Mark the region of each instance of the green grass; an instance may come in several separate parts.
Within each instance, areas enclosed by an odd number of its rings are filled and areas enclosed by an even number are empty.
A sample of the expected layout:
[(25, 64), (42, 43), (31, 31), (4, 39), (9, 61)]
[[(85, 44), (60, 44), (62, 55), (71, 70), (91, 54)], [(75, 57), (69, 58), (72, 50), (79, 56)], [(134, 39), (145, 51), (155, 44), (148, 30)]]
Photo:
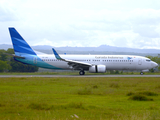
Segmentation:
[(111, 120), (156, 120), (160, 119), (160, 78), (38, 78), (0, 78), (0, 119), (3, 120), (42, 120), (46, 119), (49, 120), (79, 120), (77, 119), (86, 120), (102, 120), (106, 119)]

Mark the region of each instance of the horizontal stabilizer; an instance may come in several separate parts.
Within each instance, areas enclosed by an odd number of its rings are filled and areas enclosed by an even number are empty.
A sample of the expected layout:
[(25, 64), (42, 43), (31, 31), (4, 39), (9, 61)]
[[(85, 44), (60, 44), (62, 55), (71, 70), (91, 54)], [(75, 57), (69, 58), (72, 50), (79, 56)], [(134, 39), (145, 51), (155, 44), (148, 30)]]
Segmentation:
[(12, 54), (4, 53), (4, 54), (14, 57), (14, 58), (25, 59), (25, 57), (18, 56), (14, 54)]

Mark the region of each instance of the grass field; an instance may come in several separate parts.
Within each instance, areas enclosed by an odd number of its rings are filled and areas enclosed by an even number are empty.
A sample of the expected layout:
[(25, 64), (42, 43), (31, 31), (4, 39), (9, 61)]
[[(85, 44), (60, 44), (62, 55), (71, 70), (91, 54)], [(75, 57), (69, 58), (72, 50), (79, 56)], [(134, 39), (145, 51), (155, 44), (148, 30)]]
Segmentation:
[(3, 120), (67, 120), (79, 120), (77, 119), (86, 120), (102, 120), (106, 119), (113, 120), (160, 120), (160, 78), (0, 78), (0, 119)]

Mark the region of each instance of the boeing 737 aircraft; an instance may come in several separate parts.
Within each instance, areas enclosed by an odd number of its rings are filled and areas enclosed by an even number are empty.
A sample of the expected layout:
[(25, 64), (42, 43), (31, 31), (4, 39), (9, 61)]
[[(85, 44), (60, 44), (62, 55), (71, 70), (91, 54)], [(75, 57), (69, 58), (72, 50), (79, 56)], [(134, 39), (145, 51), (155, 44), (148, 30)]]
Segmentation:
[(15, 54), (13, 55), (12, 55), (16, 61), (18, 61), (22, 63), (28, 64), (44, 68), (53, 69), (57, 69), (64, 70), (62, 69), (69, 70), (77, 70), (81, 71), (79, 73), (80, 75), (84, 75), (86, 73), (83, 71), (88, 71), (92, 73), (105, 73), (107, 69), (108, 70), (141, 70), (140, 74), (143, 75), (143, 72), (147, 71), (158, 66), (158, 64), (145, 57), (130, 55), (59, 55), (54, 48), (52, 49), (54, 54), (55, 55), (50, 55), (42, 53), (39, 52), (32, 49), (28, 44), (16, 30), (15, 28), (9, 28), (9, 30)]

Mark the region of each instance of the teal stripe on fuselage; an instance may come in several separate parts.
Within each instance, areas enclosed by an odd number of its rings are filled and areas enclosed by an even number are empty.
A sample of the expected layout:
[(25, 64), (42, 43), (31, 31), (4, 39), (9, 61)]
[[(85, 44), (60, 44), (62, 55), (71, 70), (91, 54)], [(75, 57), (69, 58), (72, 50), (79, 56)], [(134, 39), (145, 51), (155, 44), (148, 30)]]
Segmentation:
[(16, 60), (23, 63), (28, 64), (39, 67), (50, 69), (61, 69), (63, 68), (59, 68), (51, 65), (41, 60), (38, 56), (34, 55), (24, 55), (20, 57), (25, 57), (25, 59), (14, 58), (16, 59)]

